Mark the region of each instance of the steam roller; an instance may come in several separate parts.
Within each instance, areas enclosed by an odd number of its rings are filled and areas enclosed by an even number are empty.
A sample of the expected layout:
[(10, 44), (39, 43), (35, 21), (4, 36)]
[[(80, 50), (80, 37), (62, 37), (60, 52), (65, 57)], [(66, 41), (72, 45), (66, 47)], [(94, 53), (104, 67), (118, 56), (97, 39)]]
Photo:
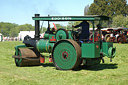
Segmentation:
[[(39, 14), (35, 14), (35, 16), (31, 18), (34, 20), (35, 20), (35, 34), (34, 38), (32, 38), (29, 36), (28, 35), (24, 37), (23, 43), (25, 43), (23, 45), (19, 45), (15, 46), (15, 54), (13, 57), (15, 61), (16, 66), (20, 67), (25, 66), (35, 66), (45, 64), (45, 56), (40, 54), (43, 53), (49, 53), (49, 61), (52, 62), (53, 60), (53, 65), (57, 68), (55, 69), (64, 70), (70, 70), (78, 68), (80, 66), (91, 66), (95, 65), (100, 64), (101, 60), (104, 62), (103, 56), (104, 57), (106, 56), (111, 59), (110, 60), (111, 62), (113, 57), (114, 59), (116, 52), (116, 48), (113, 47), (113, 43), (111, 42), (103, 42), (100, 36), (95, 42), (95, 25), (94, 21), (99, 21), (99, 23), (100, 25), (103, 20), (109, 20), (109, 17), (105, 16), (91, 15), (87, 16), (40, 16)], [(88, 41), (84, 39), (82, 39), (82, 43), (79, 39), (80, 34), (82, 30), (68, 30), (63, 28), (59, 28), (56, 30), (52, 29), (52, 31), (49, 24), (50, 21), (82, 21), (84, 20), (92, 22), (93, 29), (92, 34), (92, 40)], [(45, 33), (43, 38), (40, 38), (40, 21), (48, 21), (48, 27)], [(99, 26), (98, 30), (98, 32), (101, 37), (101, 29)]]

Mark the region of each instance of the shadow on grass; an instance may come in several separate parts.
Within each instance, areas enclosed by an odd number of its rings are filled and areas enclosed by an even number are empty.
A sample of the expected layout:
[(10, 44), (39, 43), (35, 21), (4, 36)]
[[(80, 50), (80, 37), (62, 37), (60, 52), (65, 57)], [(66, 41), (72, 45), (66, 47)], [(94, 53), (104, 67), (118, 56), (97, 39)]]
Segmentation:
[[(19, 66), (22, 67), (37, 67), (41, 66), (46, 67), (55, 67), (53, 63), (44, 63), (46, 64), (35, 65), (31, 65)], [(19, 67), (18, 65), (17, 67)]]
[(78, 71), (86, 69), (85, 70), (97, 71), (107, 69), (117, 69), (119, 67), (117, 65), (119, 64), (98, 64), (100, 65), (88, 66), (81, 66), (74, 70), (74, 71)]
[(44, 63), (46, 64), (41, 64), (41, 66), (46, 67), (55, 67), (53, 63)]
[[(119, 67), (117, 65), (119, 64), (98, 64), (100, 65), (88, 66), (80, 66), (72, 71), (76, 71), (85, 70), (97, 71), (107, 69), (117, 69)], [(39, 66), (48, 67), (55, 67), (53, 63), (44, 63), (46, 64), (42, 64)], [(56, 68), (56, 70), (57, 70), (57, 69)]]

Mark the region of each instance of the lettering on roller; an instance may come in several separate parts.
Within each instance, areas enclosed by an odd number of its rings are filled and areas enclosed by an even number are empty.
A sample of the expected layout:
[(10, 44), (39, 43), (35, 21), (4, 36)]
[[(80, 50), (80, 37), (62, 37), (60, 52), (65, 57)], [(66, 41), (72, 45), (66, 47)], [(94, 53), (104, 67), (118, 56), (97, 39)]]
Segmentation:
[(71, 20), (73, 18), (69, 17), (52, 17), (52, 20)]

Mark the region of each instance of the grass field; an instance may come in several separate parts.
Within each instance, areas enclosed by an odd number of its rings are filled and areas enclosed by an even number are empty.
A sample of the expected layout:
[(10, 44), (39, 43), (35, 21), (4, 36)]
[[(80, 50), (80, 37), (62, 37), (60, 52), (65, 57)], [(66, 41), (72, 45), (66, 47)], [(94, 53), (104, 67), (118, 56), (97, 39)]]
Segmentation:
[(16, 45), (23, 44), (20, 42), (0, 42), (0, 85), (127, 85), (128, 83), (128, 44), (114, 44), (115, 47), (116, 45), (117, 51), (116, 56), (113, 60), (113, 62), (109, 62), (109, 58), (105, 58), (105, 62), (104, 64), (102, 63), (99, 65), (88, 68), (80, 68), (76, 71), (68, 70), (69, 71), (64, 71), (56, 70), (52, 63), (45, 63), (47, 64), (43, 66), (31, 67), (16, 67), (14, 63), (14, 58), (13, 60), (12, 56), (14, 53), (14, 46)]

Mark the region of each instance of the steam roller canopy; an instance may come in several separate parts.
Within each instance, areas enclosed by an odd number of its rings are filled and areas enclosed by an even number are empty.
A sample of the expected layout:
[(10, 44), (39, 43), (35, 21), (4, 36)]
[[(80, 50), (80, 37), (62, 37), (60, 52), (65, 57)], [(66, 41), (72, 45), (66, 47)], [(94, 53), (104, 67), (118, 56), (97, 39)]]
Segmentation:
[(63, 39), (68, 39), (68, 33), (65, 29), (61, 28), (62, 29), (58, 29), (55, 36), (56, 36), (56, 39), (57, 41)]
[(20, 66), (18, 67), (25, 66), (33, 66), (40, 65), (40, 59), (39, 61), (40, 54), (36, 49), (32, 48), (19, 48), (18, 53), (18, 55), (14, 55), (18, 57), (16, 58), (15, 59), (16, 66)]
[(73, 40), (65, 39), (67, 40), (61, 40), (57, 42), (54, 46), (52, 54), (53, 62), (57, 69), (62, 70), (67, 70), (74, 69), (80, 65), (81, 50), (80, 46)]

